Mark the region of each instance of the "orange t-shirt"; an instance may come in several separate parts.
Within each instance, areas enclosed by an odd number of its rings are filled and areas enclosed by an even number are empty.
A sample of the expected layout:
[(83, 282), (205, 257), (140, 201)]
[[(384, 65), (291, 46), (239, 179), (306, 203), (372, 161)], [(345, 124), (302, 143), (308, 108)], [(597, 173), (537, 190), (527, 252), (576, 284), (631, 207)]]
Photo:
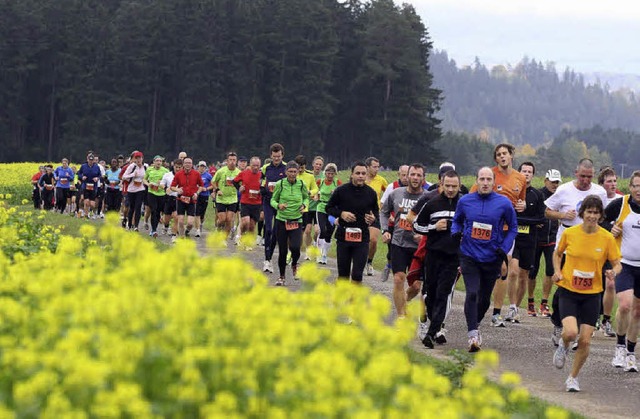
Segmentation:
[[(499, 168), (498, 166), (493, 166), (492, 170), (494, 174), (494, 185), (493, 190), (497, 193), (507, 197), (511, 202), (514, 207), (519, 199), (526, 201), (526, 179), (521, 173), (514, 169), (509, 175), (504, 174)], [(474, 184), (470, 191), (472, 193), (477, 191), (477, 185)]]

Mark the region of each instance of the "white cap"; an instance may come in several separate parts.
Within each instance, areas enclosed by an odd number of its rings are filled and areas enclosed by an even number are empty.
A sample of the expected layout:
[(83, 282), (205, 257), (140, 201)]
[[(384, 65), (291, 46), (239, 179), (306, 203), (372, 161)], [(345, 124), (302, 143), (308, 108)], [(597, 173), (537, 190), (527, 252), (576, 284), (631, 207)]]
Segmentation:
[(545, 178), (553, 182), (554, 181), (559, 181), (561, 182), (562, 180), (560, 171), (555, 169), (551, 169), (547, 171), (546, 174)]
[(198, 166), (204, 166), (206, 167), (207, 165), (205, 161), (199, 161)]

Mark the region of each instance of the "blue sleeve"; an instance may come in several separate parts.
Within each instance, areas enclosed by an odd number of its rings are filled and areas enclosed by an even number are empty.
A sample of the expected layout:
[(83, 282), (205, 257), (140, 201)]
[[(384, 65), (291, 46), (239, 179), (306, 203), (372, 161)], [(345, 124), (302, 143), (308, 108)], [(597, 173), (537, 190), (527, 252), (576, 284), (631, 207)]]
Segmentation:
[(510, 202), (506, 202), (504, 206), (504, 222), (508, 225), (508, 229), (505, 234), (504, 239), (502, 243), (502, 249), (506, 254), (510, 251), (515, 239), (517, 235), (517, 218), (516, 213), (513, 207)]
[(460, 199), (457, 205), (452, 222), (451, 231), (451, 235), (463, 232), (463, 225), (465, 217), (464, 218), (464, 213), (463, 209), (464, 203), (462, 199)]

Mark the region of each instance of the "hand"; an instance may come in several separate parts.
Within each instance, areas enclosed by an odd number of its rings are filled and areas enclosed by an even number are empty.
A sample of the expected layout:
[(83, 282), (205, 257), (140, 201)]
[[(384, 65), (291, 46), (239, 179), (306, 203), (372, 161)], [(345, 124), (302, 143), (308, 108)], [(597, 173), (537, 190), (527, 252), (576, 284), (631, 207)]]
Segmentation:
[(382, 235), (382, 239), (383, 243), (389, 243), (389, 242), (391, 239), (391, 234), (388, 232), (384, 232)]
[(364, 219), (365, 217), (365, 222), (369, 225), (373, 224), (374, 223), (376, 218), (375, 218), (374, 214), (370, 211), (369, 213), (365, 214)]
[(182, 188), (177, 188), (176, 191), (178, 194), (182, 195), (184, 191), (183, 190)]
[(97, 176), (96, 178), (95, 176), (93, 179), (94, 182), (97, 182), (98, 180)]
[(83, 181), (87, 179), (86, 175), (85, 177), (84, 175), (82, 178)]
[(435, 227), (437, 231), (443, 231), (447, 230), (447, 220), (445, 219), (441, 219), (436, 222)]
[(241, 193), (245, 191), (245, 186), (243, 185), (241, 185), (239, 189), (239, 190)]
[(574, 220), (576, 218), (577, 214), (575, 210), (571, 210), (567, 212), (566, 212), (564, 217), (563, 219), (570, 221)]
[(608, 282), (609, 281), (614, 282), (616, 277), (616, 272), (611, 269), (605, 271), (605, 276)]
[(299, 211), (301, 212), (304, 211), (305, 207), (306, 208), (304, 204), (303, 204), (299, 207)]
[(523, 200), (519, 199), (516, 204), (515, 207), (516, 212), (522, 212), (525, 210), (526, 206), (526, 202)]
[(612, 235), (616, 238), (618, 238), (622, 233), (622, 229), (618, 224), (614, 224), (611, 230)]
[(319, 199), (319, 194), (316, 194), (314, 195), (310, 198), (314, 201), (318, 201)]
[(562, 281), (563, 279), (562, 273), (554, 272), (554, 273), (552, 277), (553, 281), (557, 283), (558, 282)]
[(279, 210), (283, 210), (287, 208), (287, 204), (285, 203), (280, 203), (282, 204), (278, 204), (278, 208)]
[(340, 215), (340, 218), (347, 222), (355, 222), (356, 220), (356, 216), (352, 213), (347, 211), (343, 211)]

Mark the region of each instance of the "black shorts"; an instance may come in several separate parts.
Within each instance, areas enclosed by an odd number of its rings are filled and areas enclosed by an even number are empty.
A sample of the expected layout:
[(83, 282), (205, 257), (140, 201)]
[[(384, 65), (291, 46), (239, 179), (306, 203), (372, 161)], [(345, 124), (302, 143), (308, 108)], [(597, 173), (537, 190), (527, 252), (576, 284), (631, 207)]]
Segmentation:
[(381, 228), (381, 226), (379, 217), (377, 217), (374, 222), (370, 225), (370, 227), (377, 228), (379, 231)]
[(545, 244), (538, 244), (535, 251), (533, 268), (529, 272), (529, 279), (533, 280), (536, 279), (540, 266), (540, 261), (543, 255), (544, 256), (545, 262), (545, 276), (551, 277), (554, 272), (552, 260), (553, 254), (555, 250), (555, 245), (553, 244), (549, 245)]
[(309, 212), (305, 212), (302, 214), (303, 218), (303, 225), (305, 226), (311, 224), (311, 225), (315, 223), (316, 221), (316, 211), (307, 211)]
[(622, 264), (622, 270), (620, 274), (616, 277), (615, 286), (616, 293), (618, 293), (632, 289), (634, 290), (634, 295), (636, 298), (640, 298), (640, 267), (633, 266), (623, 263)]
[(594, 327), (599, 317), (601, 302), (599, 293), (593, 294), (583, 294), (574, 292), (559, 286), (556, 292), (558, 296), (560, 316), (561, 320), (567, 317), (575, 317), (578, 324), (586, 324)]
[(252, 220), (257, 222), (260, 218), (260, 213), (262, 210), (262, 204), (242, 204), (240, 211), (241, 217), (248, 217)]
[(519, 268), (525, 270), (530, 270), (533, 268), (536, 248), (536, 241), (532, 240), (528, 237), (523, 237), (520, 235), (518, 235), (515, 240), (514, 250), (511, 256), (519, 261)]
[(193, 201), (188, 204), (180, 200), (176, 200), (176, 207), (177, 215), (180, 215), (195, 216), (195, 211), (196, 205)]
[(391, 266), (393, 273), (401, 272), (406, 273), (411, 264), (416, 248), (401, 247), (397, 245), (391, 244)]
[(216, 203), (216, 210), (218, 214), (226, 212), (237, 212), (238, 210), (238, 203), (228, 204)]
[(199, 195), (197, 201), (196, 205), (195, 214), (197, 216), (204, 217), (206, 213), (208, 205), (209, 197), (210, 196), (205, 196)]
[(164, 208), (163, 213), (167, 215), (171, 215), (172, 213), (176, 211), (176, 204), (177, 200), (176, 197), (167, 195), (167, 196), (164, 203)]
[(97, 191), (94, 186), (94, 189), (92, 190), (87, 190), (86, 188), (84, 189), (82, 194), (84, 199), (89, 201), (93, 201), (95, 200), (97, 195)]

